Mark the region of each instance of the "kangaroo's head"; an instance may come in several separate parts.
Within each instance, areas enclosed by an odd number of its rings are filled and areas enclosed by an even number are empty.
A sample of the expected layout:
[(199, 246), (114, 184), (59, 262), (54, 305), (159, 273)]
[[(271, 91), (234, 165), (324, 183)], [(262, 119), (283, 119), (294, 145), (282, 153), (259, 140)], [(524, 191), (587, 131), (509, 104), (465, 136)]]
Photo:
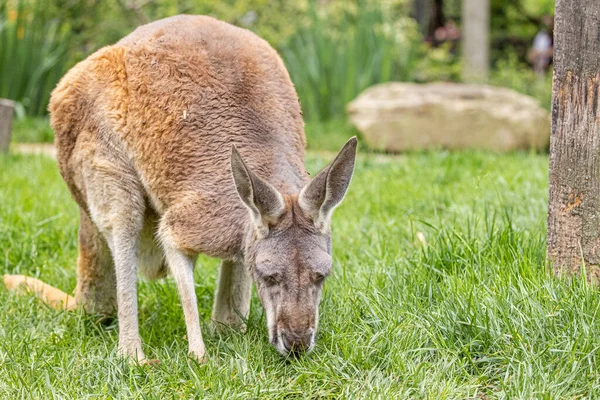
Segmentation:
[(314, 346), (318, 320), (318, 309), (324, 280), (328, 275), (332, 266), (330, 224), (333, 210), (338, 206), (344, 197), (353, 174), (357, 142), (356, 138), (352, 138), (344, 146), (333, 162), (316, 175), (300, 192), (294, 195), (283, 195), (267, 182), (249, 170), (234, 147), (231, 162), (233, 179), (239, 195), (250, 214), (252, 222), (246, 245), (245, 263), (255, 282), (260, 299), (265, 308), (270, 341), (282, 355), (297, 354), (311, 350)]

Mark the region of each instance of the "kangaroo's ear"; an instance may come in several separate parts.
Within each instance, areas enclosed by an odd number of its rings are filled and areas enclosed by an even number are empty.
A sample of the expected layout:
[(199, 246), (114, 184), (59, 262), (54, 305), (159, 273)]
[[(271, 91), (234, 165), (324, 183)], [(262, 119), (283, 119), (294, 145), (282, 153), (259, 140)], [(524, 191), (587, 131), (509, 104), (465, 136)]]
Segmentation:
[(344, 146), (332, 163), (319, 172), (309, 184), (303, 188), (299, 196), (298, 200), (300, 207), (312, 217), (318, 229), (325, 231), (329, 228), (332, 212), (339, 205), (343, 199), (349, 186), (354, 169), (357, 145), (357, 141), (356, 137), (352, 137)]
[(263, 234), (267, 234), (269, 223), (274, 222), (283, 214), (285, 207), (283, 197), (273, 186), (250, 171), (244, 162), (235, 146), (232, 146), (231, 161), (231, 169), (233, 180), (239, 196), (242, 201), (249, 210), (253, 221), (258, 230)]

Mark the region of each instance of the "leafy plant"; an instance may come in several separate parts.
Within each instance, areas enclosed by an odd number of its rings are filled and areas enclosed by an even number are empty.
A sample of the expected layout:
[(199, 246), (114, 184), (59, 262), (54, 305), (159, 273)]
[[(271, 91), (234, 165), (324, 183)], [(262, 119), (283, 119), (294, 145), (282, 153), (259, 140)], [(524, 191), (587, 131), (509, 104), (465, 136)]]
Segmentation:
[(453, 53), (451, 48), (451, 44), (447, 43), (434, 47), (426, 43), (422, 43), (420, 51), (420, 56), (412, 80), (422, 83), (436, 81), (447, 81), (458, 82), (461, 78), (461, 66), (459, 56)]
[(69, 36), (63, 22), (60, 18), (50, 16), (48, 12), (52, 3), (47, 0), (35, 0), (27, 2), (23, 0), (18, 0), (16, 4), (6, 1), (0, 2), (0, 96), (14, 100), (18, 102), (17, 112), (20, 114), (45, 115), (50, 92), (65, 71), (68, 55)]
[(405, 80), (410, 77), (415, 64), (418, 47), (418, 35), (414, 22), (407, 18), (399, 18), (396, 23), (392, 22), (382, 7), (366, 0), (357, 0), (355, 8), (345, 7), (340, 11), (339, 22), (331, 20), (332, 16), (326, 9), (310, 6), (308, 12), (308, 23), (298, 28), (296, 32), (282, 48), (282, 55), (300, 97), (304, 114), (307, 119), (327, 120), (344, 115), (345, 106), (359, 93), (373, 84), (394, 80)]
[(552, 99), (552, 73), (549, 72), (542, 76), (537, 75), (531, 67), (518, 61), (515, 55), (504, 60), (499, 61), (490, 75), (489, 84), (510, 88), (516, 91), (536, 98), (543, 107), (550, 110)]

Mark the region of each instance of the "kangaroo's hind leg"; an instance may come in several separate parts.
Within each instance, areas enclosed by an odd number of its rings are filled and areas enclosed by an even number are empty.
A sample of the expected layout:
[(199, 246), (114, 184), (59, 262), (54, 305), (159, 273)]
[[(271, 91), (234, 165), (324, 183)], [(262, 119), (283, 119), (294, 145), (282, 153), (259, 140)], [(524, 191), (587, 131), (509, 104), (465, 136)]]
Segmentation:
[(141, 361), (145, 359), (139, 333), (137, 288), (138, 250), (146, 207), (145, 192), (135, 171), (125, 156), (116, 151), (97, 146), (93, 157), (88, 157), (81, 163), (83, 188), (85, 188), (85, 201), (88, 206), (90, 218), (103, 236), (112, 256), (114, 268), (119, 332), (119, 354)]
[(116, 278), (114, 265), (111, 253), (105, 239), (95, 226), (85, 210), (80, 209), (79, 246), (79, 253), (77, 261), (77, 284), (75, 292), (76, 303), (83, 306), (89, 313), (109, 315), (114, 313), (117, 309), (116, 292)]

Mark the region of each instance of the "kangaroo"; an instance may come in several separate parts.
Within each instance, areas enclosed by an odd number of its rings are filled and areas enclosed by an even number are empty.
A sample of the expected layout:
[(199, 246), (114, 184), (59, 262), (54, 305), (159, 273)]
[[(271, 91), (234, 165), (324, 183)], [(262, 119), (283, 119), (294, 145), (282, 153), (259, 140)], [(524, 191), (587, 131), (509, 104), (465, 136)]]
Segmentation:
[(269, 44), (251, 32), (205, 16), (178, 16), (143, 25), (114, 45), (103, 48), (72, 68), (53, 90), (49, 107), (60, 172), (80, 210), (78, 278), (75, 294), (76, 303), (94, 314), (117, 312), (119, 329), (118, 353), (138, 361), (145, 361), (138, 325), (137, 284), (138, 273), (152, 280), (172, 274), (182, 303), (191, 357), (202, 362), (207, 355), (200, 328), (193, 274), (198, 253), (222, 259), (212, 316), (213, 324), (245, 329), (244, 323), (248, 315), (253, 281), (265, 310), (270, 343), (284, 356), (302, 354), (314, 348), (322, 284), (332, 268), (330, 224), (333, 210), (343, 200), (353, 174), (357, 141), (355, 137), (348, 141), (334, 160), (311, 180), (304, 167), (305, 135), (299, 100), (281, 58)]

